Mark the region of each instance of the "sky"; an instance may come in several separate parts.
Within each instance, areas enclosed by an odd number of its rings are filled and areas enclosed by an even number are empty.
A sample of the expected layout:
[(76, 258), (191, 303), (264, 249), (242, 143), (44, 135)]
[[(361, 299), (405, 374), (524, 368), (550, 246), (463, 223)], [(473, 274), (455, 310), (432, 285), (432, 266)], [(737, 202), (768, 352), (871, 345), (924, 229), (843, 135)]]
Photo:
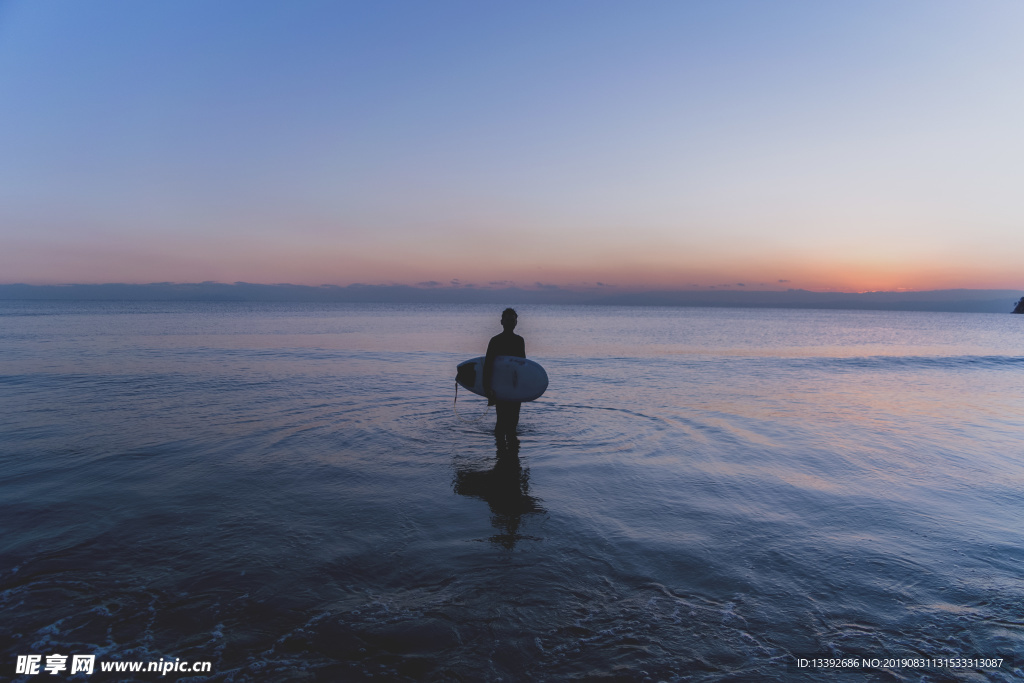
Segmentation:
[(804, 289), (826, 291), (1024, 288), (1024, 193), (1024, 4), (1015, 0), (702, 1), (461, 1), (0, 0), (0, 284), (234, 282), (350, 285), (354, 283), (462, 287), (547, 286), (634, 289)]

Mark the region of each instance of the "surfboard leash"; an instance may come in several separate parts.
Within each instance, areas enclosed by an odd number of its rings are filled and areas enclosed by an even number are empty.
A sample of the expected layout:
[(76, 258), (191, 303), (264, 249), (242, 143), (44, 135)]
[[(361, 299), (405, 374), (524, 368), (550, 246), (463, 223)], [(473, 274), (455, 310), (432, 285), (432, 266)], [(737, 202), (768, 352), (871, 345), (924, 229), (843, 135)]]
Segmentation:
[(474, 424), (486, 416), (489, 411), (490, 404), (489, 403), (485, 409), (484, 413), (475, 419), (471, 420), (467, 420), (461, 417), (458, 412), (457, 407), (458, 390), (459, 386), (458, 382), (456, 380), (455, 391), (455, 398), (453, 402), (453, 411), (458, 419), (465, 424)]

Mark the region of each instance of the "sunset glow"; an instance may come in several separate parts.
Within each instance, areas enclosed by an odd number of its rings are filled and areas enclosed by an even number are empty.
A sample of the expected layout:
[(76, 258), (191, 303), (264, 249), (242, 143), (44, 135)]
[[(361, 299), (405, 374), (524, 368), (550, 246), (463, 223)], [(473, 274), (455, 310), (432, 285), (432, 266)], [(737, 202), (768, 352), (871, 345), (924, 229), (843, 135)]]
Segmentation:
[(843, 291), (1024, 288), (1018, 255), (1024, 248), (1024, 138), (1021, 134), (1024, 6), (1014, 2), (712, 3), (409, 3), (98, 2), (84, 3), (9, 2), (0, 11), (0, 283), (223, 282), (461, 286), (790, 289)]

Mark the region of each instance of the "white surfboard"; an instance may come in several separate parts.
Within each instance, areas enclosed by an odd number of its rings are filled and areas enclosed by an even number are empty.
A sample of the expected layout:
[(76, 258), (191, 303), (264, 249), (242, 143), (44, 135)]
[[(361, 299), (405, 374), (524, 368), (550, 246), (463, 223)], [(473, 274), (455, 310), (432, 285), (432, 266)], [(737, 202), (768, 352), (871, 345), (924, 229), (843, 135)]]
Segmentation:
[[(545, 369), (537, 363), (528, 359), (508, 356), (495, 356), (492, 384), (496, 400), (507, 401), (531, 401), (541, 396), (548, 386), (548, 378)], [(478, 395), (484, 396), (483, 381), (483, 369), (485, 358), (482, 356), (462, 362), (457, 367), (457, 381), (459, 385)]]

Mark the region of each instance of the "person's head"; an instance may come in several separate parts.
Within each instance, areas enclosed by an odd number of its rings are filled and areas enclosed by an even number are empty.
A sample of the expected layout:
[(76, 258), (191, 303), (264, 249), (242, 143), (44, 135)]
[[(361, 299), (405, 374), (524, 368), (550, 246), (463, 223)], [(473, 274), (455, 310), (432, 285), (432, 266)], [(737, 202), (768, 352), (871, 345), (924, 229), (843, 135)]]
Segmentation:
[(516, 325), (518, 318), (516, 311), (512, 308), (507, 308), (502, 312), (501, 319), (501, 326), (507, 331), (513, 331)]

